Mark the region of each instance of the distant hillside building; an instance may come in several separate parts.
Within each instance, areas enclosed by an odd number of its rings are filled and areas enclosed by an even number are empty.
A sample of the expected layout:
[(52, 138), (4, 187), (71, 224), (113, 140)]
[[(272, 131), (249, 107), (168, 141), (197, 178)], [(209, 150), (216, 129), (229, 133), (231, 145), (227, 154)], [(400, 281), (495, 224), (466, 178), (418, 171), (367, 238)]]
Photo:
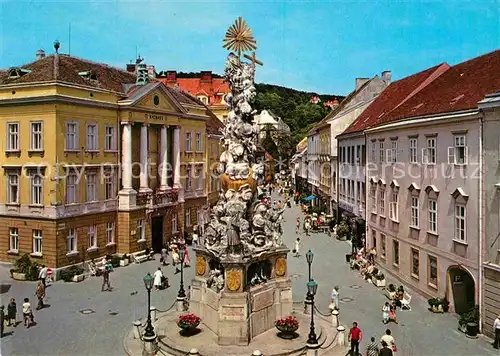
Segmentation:
[(274, 132), (279, 133), (290, 133), (290, 128), (281, 118), (277, 116), (269, 110), (262, 110), (260, 114), (254, 116), (254, 122), (259, 126), (260, 132), (260, 139), (263, 139), (265, 136), (265, 129), (266, 125), (272, 125), (274, 128)]
[(201, 71), (199, 78), (177, 78), (177, 72), (172, 70), (173, 71), (163, 71), (158, 74), (157, 79), (170, 87), (177, 87), (184, 91), (188, 92), (192, 95), (196, 97), (211, 109), (211, 110), (223, 123), (227, 119), (228, 111), (226, 103), (226, 96), (230, 91), (229, 84), (225, 82), (223, 78), (217, 78), (213, 76), (211, 71)]

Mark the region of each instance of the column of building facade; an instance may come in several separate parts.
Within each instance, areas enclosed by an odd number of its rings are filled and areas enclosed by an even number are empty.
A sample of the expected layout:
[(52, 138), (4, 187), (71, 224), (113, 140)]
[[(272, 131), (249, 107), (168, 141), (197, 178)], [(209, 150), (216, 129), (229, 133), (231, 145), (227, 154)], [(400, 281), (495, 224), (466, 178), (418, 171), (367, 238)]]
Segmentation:
[(160, 170), (161, 168), (160, 175), (160, 189), (165, 190), (169, 189), (168, 182), (168, 151), (167, 130), (167, 126), (165, 125), (161, 127), (160, 136)]
[(181, 186), (181, 182), (180, 177), (181, 179), (180, 164), (180, 127), (176, 126), (174, 130), (173, 147), (173, 151), (174, 179), (174, 187), (176, 188), (180, 188)]
[(149, 173), (148, 150), (148, 134), (149, 124), (144, 123), (141, 127), (140, 138), (140, 187), (139, 192), (150, 192), (151, 190), (149, 187), (149, 179), (148, 175)]
[(136, 201), (136, 193), (132, 186), (132, 123), (128, 122), (122, 122), (123, 129), (122, 136), (122, 142), (121, 146), (122, 150), (121, 162), (122, 176), (122, 188), (119, 193), (119, 209), (127, 209), (135, 207)]
[(354, 191), (353, 193), (354, 199), (353, 205), (355, 208), (356, 215), (358, 215), (358, 210), (359, 212), (360, 205), (358, 205), (358, 199), (359, 191), (358, 193), (359, 171), (360, 167), (358, 162), (360, 162), (360, 158), (358, 154), (358, 146), (354, 146), (354, 164), (355, 174), (353, 187)]

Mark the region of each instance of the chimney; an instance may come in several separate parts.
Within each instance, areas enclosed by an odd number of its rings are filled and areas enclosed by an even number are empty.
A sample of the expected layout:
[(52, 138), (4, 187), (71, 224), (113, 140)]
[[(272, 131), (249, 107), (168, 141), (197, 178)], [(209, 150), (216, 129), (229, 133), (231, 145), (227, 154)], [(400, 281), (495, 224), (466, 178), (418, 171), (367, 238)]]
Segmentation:
[(370, 80), (368, 79), (370, 78), (356, 78), (355, 83), (355, 90), (357, 90), (363, 85)]
[(44, 58), (45, 58), (46, 54), (45, 56), (45, 51), (43, 49), (39, 49), (36, 53), (36, 60), (40, 60)]
[(201, 71), (201, 81), (211, 81), (212, 79), (212, 72), (210, 71)]
[(176, 71), (167, 71), (167, 81), (172, 82), (176, 82)]
[(136, 65), (132, 63), (130, 63), (126, 65), (126, 71), (131, 73), (135, 73), (136, 67)]
[(382, 79), (388, 86), (391, 82), (391, 71), (383, 71), (381, 75), (382, 77)]

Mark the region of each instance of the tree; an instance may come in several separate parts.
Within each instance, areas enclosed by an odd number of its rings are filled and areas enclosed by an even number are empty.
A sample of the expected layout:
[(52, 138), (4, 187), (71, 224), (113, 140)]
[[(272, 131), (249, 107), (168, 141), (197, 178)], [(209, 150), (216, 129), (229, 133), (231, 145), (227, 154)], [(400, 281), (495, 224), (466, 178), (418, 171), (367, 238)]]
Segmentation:
[(263, 147), (272, 157), (276, 159), (279, 158), (279, 151), (277, 146), (272, 136), (272, 135), (275, 130), (275, 129), (272, 125), (268, 124), (266, 125), (265, 125), (262, 131), (264, 132), (264, 138), (263, 138), (261, 143)]

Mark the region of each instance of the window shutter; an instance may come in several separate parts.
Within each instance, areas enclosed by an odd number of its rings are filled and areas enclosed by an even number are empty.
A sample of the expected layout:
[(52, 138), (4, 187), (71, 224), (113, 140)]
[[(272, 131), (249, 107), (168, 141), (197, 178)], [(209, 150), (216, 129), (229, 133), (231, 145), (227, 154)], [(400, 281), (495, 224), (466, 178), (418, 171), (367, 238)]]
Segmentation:
[(456, 160), (455, 155), (455, 147), (448, 147), (448, 164), (455, 164)]

